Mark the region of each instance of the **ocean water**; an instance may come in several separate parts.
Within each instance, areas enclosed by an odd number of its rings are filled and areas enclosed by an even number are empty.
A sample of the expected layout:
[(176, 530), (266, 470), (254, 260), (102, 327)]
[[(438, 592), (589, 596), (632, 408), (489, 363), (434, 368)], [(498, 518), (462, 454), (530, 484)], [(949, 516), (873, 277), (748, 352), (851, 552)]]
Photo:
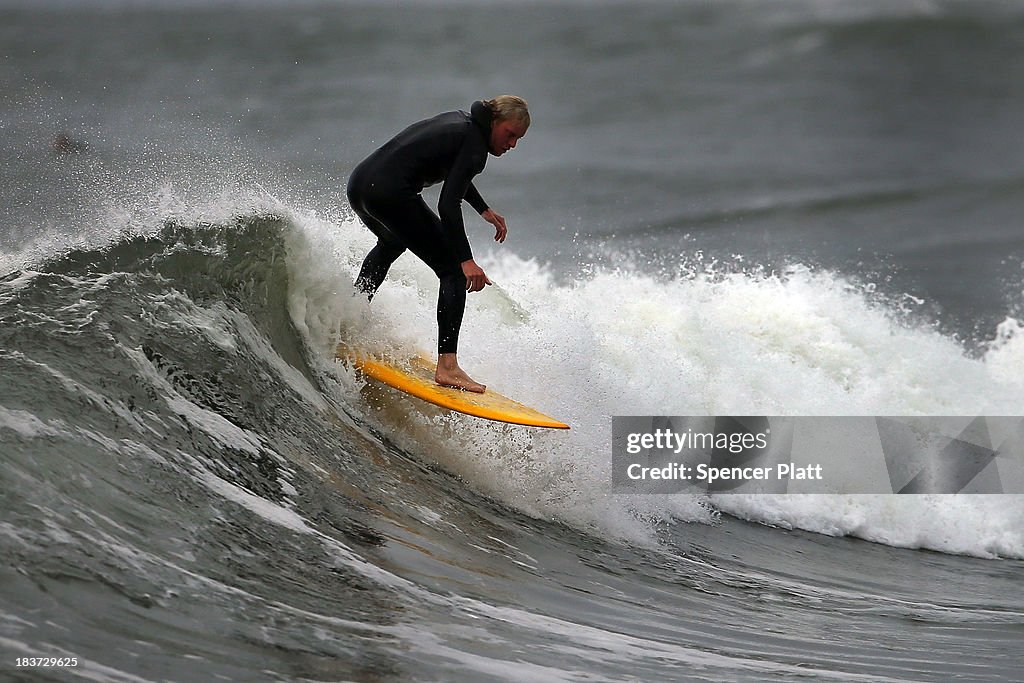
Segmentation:
[[(0, 14), (0, 554), (0, 679), (122, 681), (599, 681), (644, 680), (1010, 681), (1024, 677), (1024, 499), (1020, 496), (644, 496), (611, 494), (611, 415), (1019, 415), (1024, 401), (1024, 142), (1017, 123), (1024, 118), (1024, 8), (1013, 2), (862, 1), (566, 2), (36, 2), (5, 0)], [(371, 306), (353, 295), (351, 281), (372, 241), (344, 202), (344, 180), (357, 162), (407, 123), (507, 91), (529, 100), (534, 125), (515, 151), (490, 162), (476, 186), (510, 224), (505, 245), (491, 243), (487, 225), (466, 214), (476, 256), (498, 286), (470, 296), (459, 360), (478, 379), (572, 424), (570, 432), (528, 430), (449, 414), (366, 382), (332, 358), (335, 343), (354, 340), (403, 354), (434, 347), (436, 278), (411, 256), (399, 260)], [(18, 667), (18, 657), (77, 657), (75, 668)]]

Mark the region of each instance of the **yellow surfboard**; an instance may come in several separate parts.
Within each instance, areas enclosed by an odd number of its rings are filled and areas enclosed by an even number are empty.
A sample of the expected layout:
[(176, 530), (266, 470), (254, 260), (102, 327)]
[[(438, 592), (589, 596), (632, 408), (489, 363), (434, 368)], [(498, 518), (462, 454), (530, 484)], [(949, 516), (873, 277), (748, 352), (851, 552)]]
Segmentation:
[(568, 429), (569, 425), (556, 420), (490, 389), (481, 394), (440, 386), (434, 382), (435, 363), (423, 356), (416, 356), (398, 364), (344, 345), (338, 345), (335, 357), (353, 366), (367, 376), (410, 395), (447, 409), (490, 420), (528, 426), (561, 429)]

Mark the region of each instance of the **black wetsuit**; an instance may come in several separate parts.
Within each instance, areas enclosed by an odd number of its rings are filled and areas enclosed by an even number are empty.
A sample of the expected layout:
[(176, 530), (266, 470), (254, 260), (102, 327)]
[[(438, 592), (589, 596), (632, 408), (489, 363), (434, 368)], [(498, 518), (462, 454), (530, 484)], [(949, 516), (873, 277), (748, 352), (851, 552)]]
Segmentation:
[[(347, 189), (349, 204), (379, 240), (366, 257), (356, 281), (356, 287), (370, 296), (379, 288), (393, 262), (407, 249), (427, 263), (440, 279), (437, 313), (439, 330), (438, 353), (455, 353), (466, 300), (466, 280), (461, 267), (462, 262), (473, 258), (462, 215), (462, 200), (468, 201), (480, 214), (489, 208), (471, 182), (484, 168), (488, 154), (492, 116), (489, 109), (479, 101), (473, 103), (470, 114), (460, 111), (444, 113), (409, 126), (359, 164), (350, 176)], [(428, 208), (420, 194), (424, 188), (443, 181), (436, 215)]]

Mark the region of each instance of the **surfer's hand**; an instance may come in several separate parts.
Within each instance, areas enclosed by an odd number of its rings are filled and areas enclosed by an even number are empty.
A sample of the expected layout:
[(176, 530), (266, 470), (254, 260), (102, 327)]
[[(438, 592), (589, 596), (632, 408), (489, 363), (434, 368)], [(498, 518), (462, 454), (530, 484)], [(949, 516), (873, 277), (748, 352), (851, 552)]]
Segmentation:
[(494, 240), (500, 243), (505, 241), (507, 233), (507, 227), (504, 217), (490, 209), (488, 209), (480, 215), (482, 218), (493, 225), (496, 229)]
[(471, 259), (466, 261), (462, 262), (461, 266), (466, 279), (466, 286), (467, 292), (476, 292), (481, 290), (487, 285), (492, 284), (482, 269)]

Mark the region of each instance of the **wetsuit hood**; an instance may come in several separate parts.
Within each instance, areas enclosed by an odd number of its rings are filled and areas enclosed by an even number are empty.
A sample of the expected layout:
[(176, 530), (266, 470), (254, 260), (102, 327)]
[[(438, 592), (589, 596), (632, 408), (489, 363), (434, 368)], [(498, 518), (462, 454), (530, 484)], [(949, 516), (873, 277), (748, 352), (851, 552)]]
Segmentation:
[(493, 116), (489, 107), (482, 101), (477, 100), (471, 106), (470, 117), (474, 124), (478, 126), (485, 136), (485, 140), (489, 141), (491, 131)]

